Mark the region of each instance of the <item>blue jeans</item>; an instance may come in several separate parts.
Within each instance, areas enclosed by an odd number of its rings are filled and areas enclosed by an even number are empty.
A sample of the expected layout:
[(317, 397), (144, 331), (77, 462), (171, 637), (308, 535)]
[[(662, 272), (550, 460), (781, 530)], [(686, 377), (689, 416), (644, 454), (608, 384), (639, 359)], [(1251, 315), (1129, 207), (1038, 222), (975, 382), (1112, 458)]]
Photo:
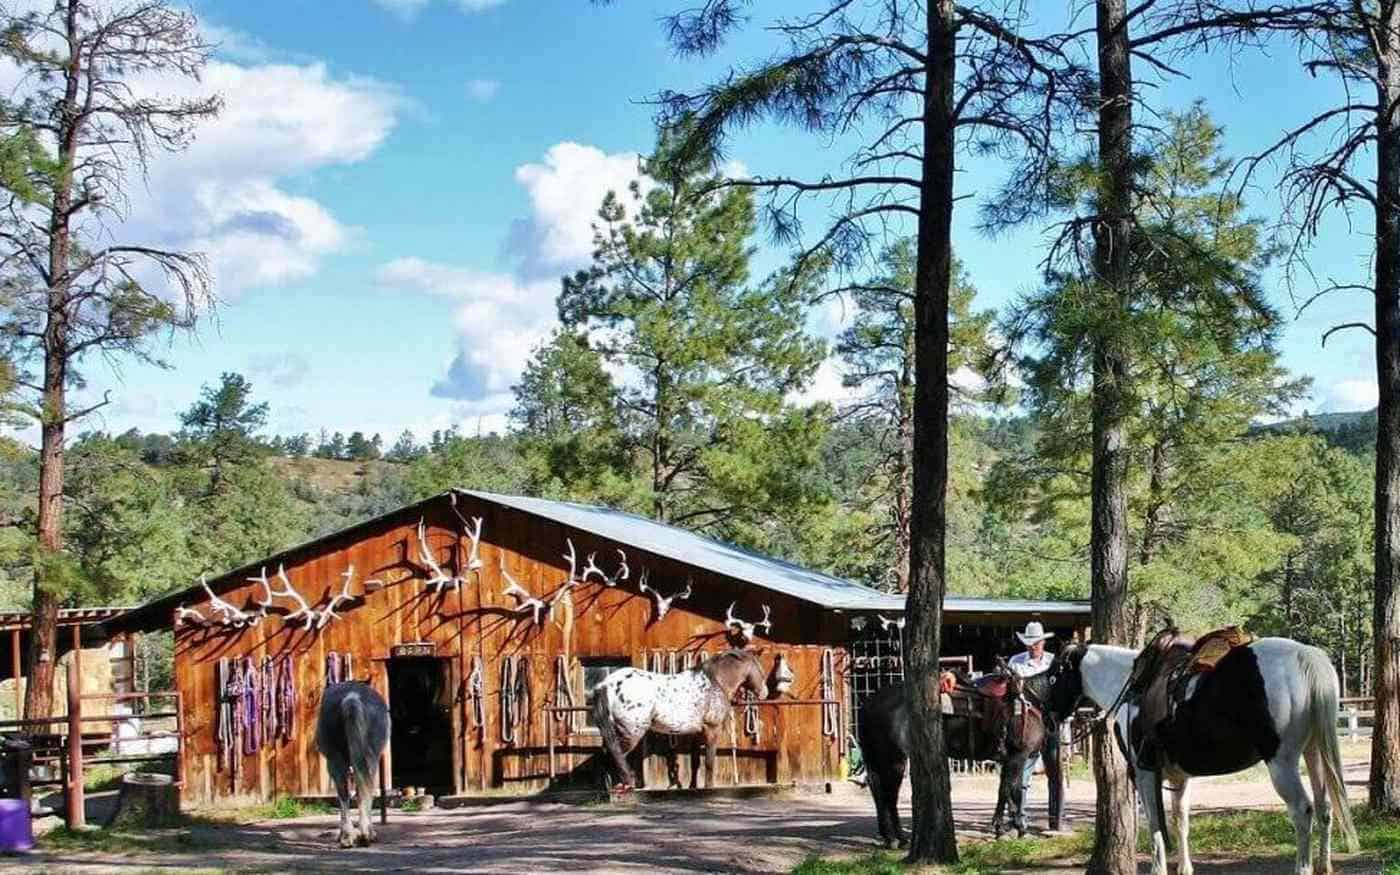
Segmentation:
[(1017, 822), (1024, 822), (1029, 807), (1030, 787), (1035, 770), (1041, 761), (1041, 757), (1038, 753), (1028, 757), (1024, 765), (1021, 777), (1022, 804), (1020, 811), (1014, 813)]

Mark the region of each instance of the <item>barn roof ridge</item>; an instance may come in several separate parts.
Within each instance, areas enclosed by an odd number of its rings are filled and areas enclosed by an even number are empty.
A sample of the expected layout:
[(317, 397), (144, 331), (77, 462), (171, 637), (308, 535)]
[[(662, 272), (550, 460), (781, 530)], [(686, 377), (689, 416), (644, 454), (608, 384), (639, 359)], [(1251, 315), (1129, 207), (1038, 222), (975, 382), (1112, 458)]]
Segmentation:
[[(262, 566), (272, 566), (285, 558), (420, 509), (454, 494), (468, 495), (558, 522), (587, 532), (835, 610), (903, 613), (906, 596), (876, 589), (674, 526), (613, 508), (525, 496), (515, 496), (454, 487), (446, 491), (287, 548), (209, 579), (210, 587), (220, 594)], [(947, 595), (944, 610), (975, 612), (1089, 613), (1089, 602), (1006, 599)], [(101, 624), (114, 631), (136, 630), (164, 626), (174, 608), (202, 589), (198, 583), (151, 600)]]

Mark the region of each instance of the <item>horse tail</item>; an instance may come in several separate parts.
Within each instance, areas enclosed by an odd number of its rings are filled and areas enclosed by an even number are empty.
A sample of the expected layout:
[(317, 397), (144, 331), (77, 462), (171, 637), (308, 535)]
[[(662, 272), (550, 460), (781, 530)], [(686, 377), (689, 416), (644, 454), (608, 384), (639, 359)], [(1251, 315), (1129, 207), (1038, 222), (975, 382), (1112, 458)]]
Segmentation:
[(591, 706), (594, 724), (606, 746), (606, 742), (615, 738), (615, 728), (611, 718), (608, 692), (604, 683), (600, 683), (591, 690), (592, 700)]
[(1311, 699), (1312, 736), (1309, 742), (1317, 751), (1325, 782), (1341, 827), (1344, 850), (1355, 853), (1359, 848), (1359, 840), (1346, 794), (1337, 728), (1339, 708), (1339, 686), (1335, 670), (1325, 652), (1315, 647), (1305, 647), (1300, 657), (1302, 672), (1308, 683)]
[[(346, 740), (346, 749), (349, 755), (350, 764), (358, 779), (369, 786), (373, 786), (373, 771), (387, 732), (387, 724), (382, 727), (371, 725), (379, 722), (368, 712), (375, 703), (366, 701), (364, 695), (359, 690), (353, 690), (341, 699), (341, 709)], [(387, 712), (381, 716), (387, 719)], [(381, 704), (380, 710), (386, 711)]]

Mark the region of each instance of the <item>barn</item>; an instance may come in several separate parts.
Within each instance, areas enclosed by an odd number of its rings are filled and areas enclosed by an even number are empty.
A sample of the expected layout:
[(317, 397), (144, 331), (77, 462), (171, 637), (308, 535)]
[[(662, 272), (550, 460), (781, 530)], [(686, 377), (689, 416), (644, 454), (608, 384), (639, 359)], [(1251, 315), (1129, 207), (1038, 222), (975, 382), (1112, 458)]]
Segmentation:
[[(182, 702), (184, 802), (199, 804), (329, 795), (332, 791), (313, 743), (314, 719), (325, 684), (348, 677), (370, 682), (390, 701), (394, 727), (386, 759), (392, 787), (418, 787), (440, 796), (501, 792), (522, 794), (598, 778), (600, 744), (587, 712), (586, 690), (610, 671), (625, 666), (677, 672), (728, 646), (748, 645), (771, 670), (782, 657), (796, 677), (786, 697), (738, 707), (722, 750), (716, 782), (750, 785), (819, 783), (838, 776), (855, 703), (866, 690), (903, 671), (898, 637), (904, 599), (609, 508), (467, 490), (452, 490), (145, 604), (104, 624), (110, 634), (175, 630), (175, 683)], [(952, 656), (982, 666), (1012, 627), (1033, 616), (1067, 636), (1088, 624), (1087, 604), (948, 599), (948, 631), (961, 637)], [(640, 752), (646, 786), (665, 786), (665, 737)]]

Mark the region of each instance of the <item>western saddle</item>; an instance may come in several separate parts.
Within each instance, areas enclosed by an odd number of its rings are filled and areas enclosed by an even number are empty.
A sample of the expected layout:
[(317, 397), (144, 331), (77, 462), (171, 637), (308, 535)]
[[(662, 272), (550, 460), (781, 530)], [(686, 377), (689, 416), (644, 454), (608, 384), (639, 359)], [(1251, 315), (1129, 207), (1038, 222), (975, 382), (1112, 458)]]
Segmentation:
[(1185, 701), (1190, 681), (1197, 676), (1213, 671), (1230, 652), (1255, 641), (1255, 637), (1234, 624), (1210, 632), (1195, 640), (1181, 635), (1175, 627), (1169, 627), (1158, 633), (1135, 660), (1123, 699), (1139, 708), (1138, 719), (1124, 745), (1132, 744), (1132, 751), (1124, 751), (1130, 763), (1153, 771), (1161, 769), (1164, 753), (1157, 729), (1172, 719), (1177, 708)]
[[(986, 758), (1005, 759), (1012, 717), (1019, 716), (1023, 722), (1028, 711), (1039, 715), (1039, 709), (1025, 698), (1020, 677), (1006, 669), (1000, 672), (983, 676), (974, 680), (953, 671), (945, 671), (940, 674), (940, 688), (943, 717), (965, 717), (968, 751), (988, 754)], [(996, 751), (980, 751), (977, 742), (979, 728), (984, 738), (995, 739)]]

